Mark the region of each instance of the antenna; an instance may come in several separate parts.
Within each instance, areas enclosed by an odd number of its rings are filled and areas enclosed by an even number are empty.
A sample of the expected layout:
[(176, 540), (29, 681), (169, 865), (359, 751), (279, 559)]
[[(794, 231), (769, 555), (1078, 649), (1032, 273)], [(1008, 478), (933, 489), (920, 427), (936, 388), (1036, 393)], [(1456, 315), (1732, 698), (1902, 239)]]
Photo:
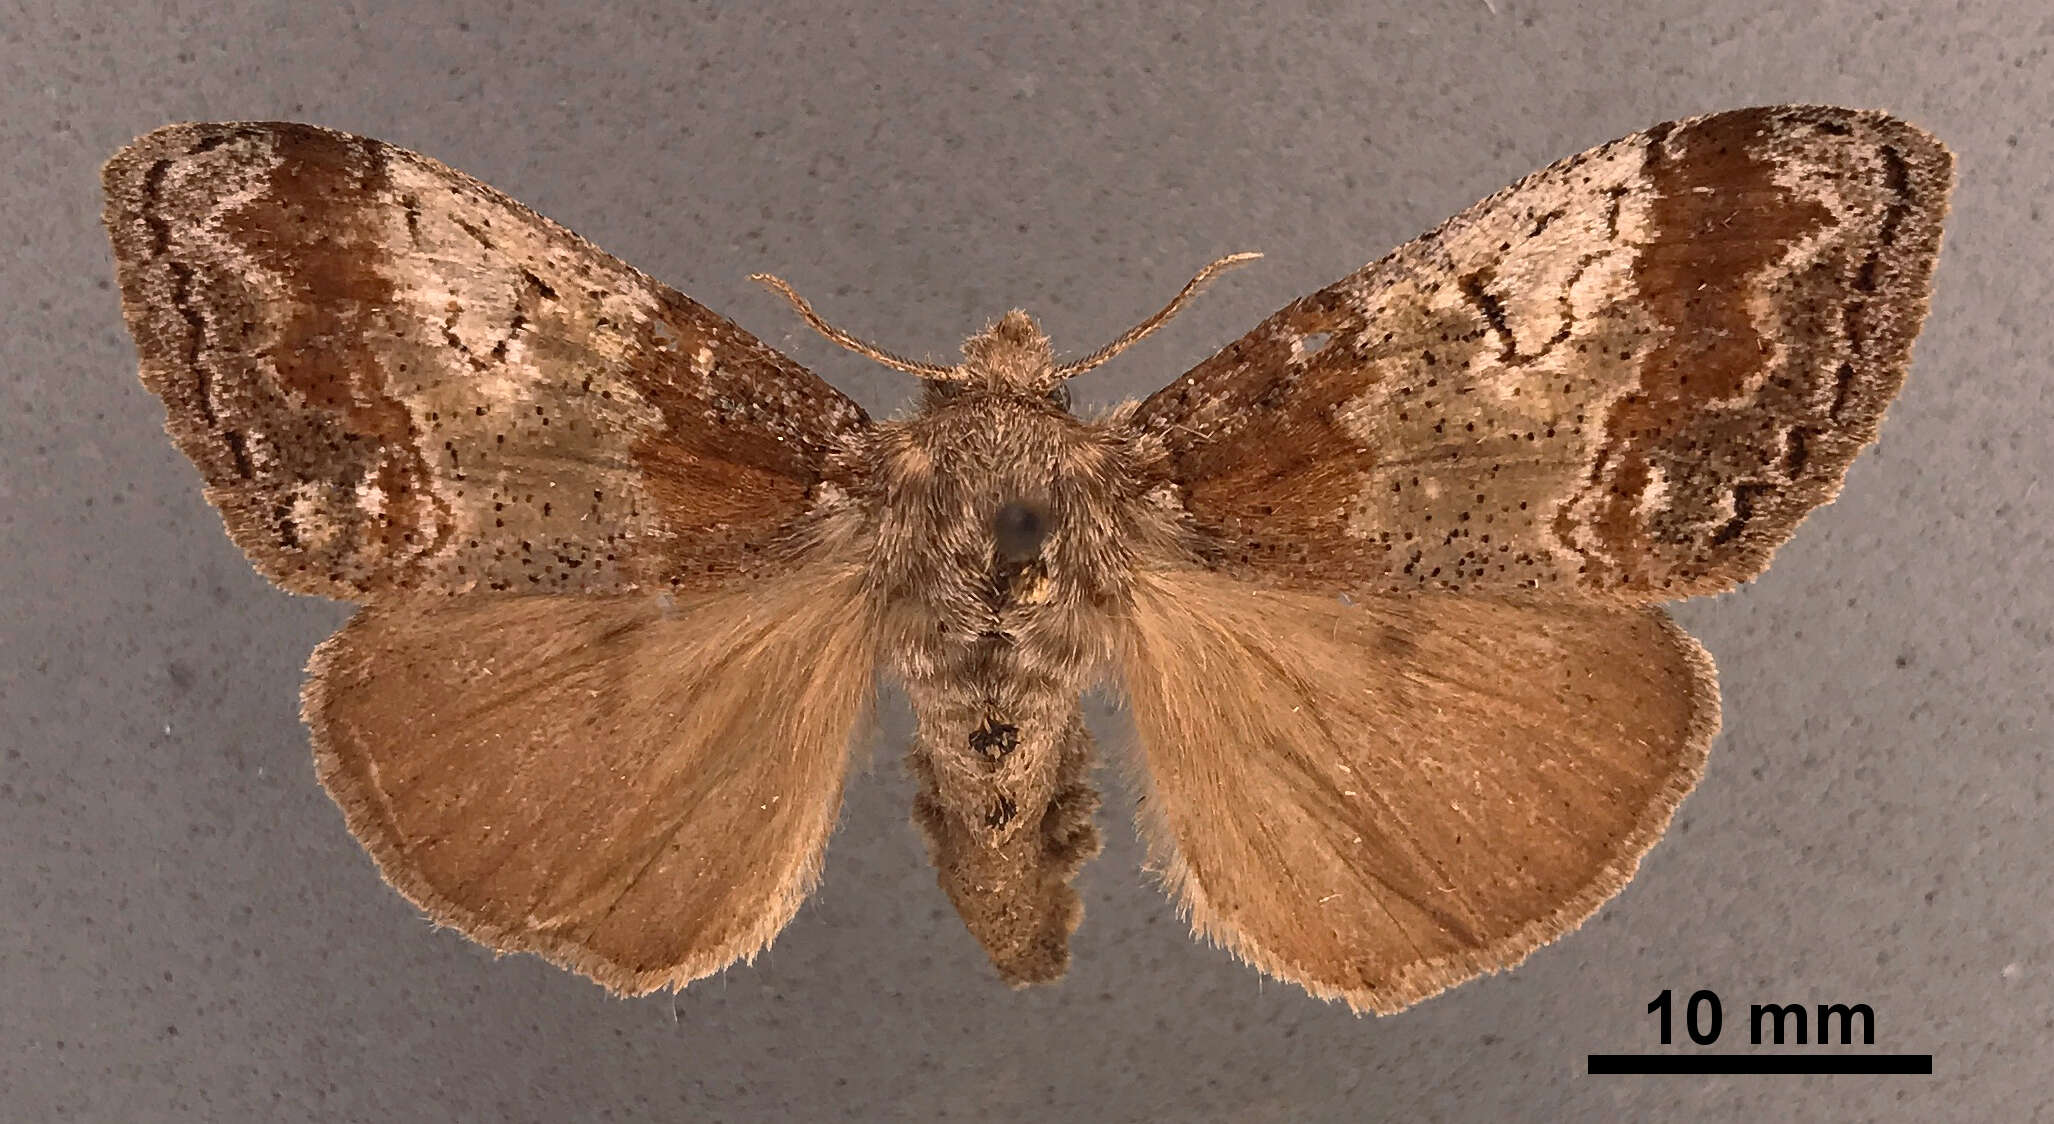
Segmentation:
[(1204, 267), (1164, 308), (1103, 347), (1079, 360), (1059, 366), (1053, 373), (1056, 380), (1065, 380), (1088, 371), (1108, 361), (1161, 326), (1177, 314), (1206, 284), (1225, 271), (1261, 257), (1259, 252), (1242, 252), (1221, 257)]
[(834, 343), (883, 365), (928, 379), (939, 380), (954, 380), (963, 377), (957, 368), (908, 359), (864, 341), (824, 321), (813, 309), (787, 282), (773, 275), (760, 273), (751, 275), (750, 280), (760, 283), (780, 294), (792, 304), (809, 326)]

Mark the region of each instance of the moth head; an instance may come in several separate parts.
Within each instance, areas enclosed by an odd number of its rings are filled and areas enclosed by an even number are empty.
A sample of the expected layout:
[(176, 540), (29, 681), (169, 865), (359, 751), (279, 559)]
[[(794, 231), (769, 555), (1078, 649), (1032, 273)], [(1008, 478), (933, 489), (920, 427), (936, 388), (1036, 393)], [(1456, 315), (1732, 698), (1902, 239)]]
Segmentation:
[(755, 274), (751, 278), (785, 297), (812, 328), (835, 343), (882, 364), (923, 378), (933, 390), (975, 388), (991, 393), (1048, 398), (1067, 408), (1066, 380), (1102, 365), (1173, 318), (1207, 283), (1226, 270), (1260, 257), (1260, 253), (1244, 252), (1221, 257), (1200, 270), (1164, 308), (1089, 355), (1066, 364), (1056, 364), (1050, 340), (1028, 313), (1015, 308), (966, 340), (962, 346), (963, 362), (953, 367), (912, 360), (870, 344), (823, 320), (784, 280), (768, 274)]
[(963, 362), (951, 371), (949, 381), (992, 392), (1028, 395), (1052, 395), (1062, 388), (1063, 379), (1057, 376), (1052, 342), (1029, 313), (1015, 308), (962, 343)]

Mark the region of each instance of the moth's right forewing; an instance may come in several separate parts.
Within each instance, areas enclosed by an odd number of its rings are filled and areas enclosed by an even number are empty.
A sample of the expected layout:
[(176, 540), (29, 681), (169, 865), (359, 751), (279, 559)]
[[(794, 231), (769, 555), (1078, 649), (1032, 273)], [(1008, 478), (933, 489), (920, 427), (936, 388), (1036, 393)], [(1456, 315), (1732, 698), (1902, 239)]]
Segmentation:
[(199, 468), (232, 536), (264, 574), (292, 590), (356, 600), (391, 591), (611, 592), (653, 584), (687, 585), (779, 568), (767, 556), (806, 525), (848, 471), (839, 454), (868, 421), (853, 402), (736, 326), (477, 181), (425, 157), (367, 139), (291, 123), (169, 125), (124, 148), (105, 168), (106, 212), (126, 315), (139, 348), (143, 381), (166, 401), (169, 434)]
[(1455, 596), (1368, 598), (1355, 605), (1313, 594), (1266, 590), (1201, 570), (1141, 573), (1123, 642), (1121, 675), (1140, 740), (1145, 827), (1155, 862), (1198, 930), (1263, 971), (1358, 1008), (1390, 1013), (1481, 973), (1508, 968), (1576, 925), (1624, 886), (1700, 775), (1719, 717), (1710, 659), (1657, 608), (1537, 605)]
[(1825, 107), (1787, 106), (1734, 111), (1660, 126), (1589, 151), (1529, 176), (1363, 270), (1291, 305), (1139, 406), (1135, 421), (1160, 447), (1159, 474), (1210, 541), (1209, 561), (1251, 578), (1330, 590), (1507, 592), (1531, 589), (1644, 603), (1719, 592), (1758, 573), (1807, 512), (1832, 498), (1902, 382), (1927, 305), (1951, 180), (1952, 157), (1931, 135), (1883, 114)]
[(321, 779), (388, 881), (436, 920), (500, 951), (532, 951), (626, 994), (682, 985), (760, 950), (788, 922), (816, 878), (837, 809), (851, 741), (873, 692), (875, 637), (859, 570), (820, 564), (736, 590), (681, 594), (425, 596), (374, 601), (320, 648), (311, 664), (304, 705)]

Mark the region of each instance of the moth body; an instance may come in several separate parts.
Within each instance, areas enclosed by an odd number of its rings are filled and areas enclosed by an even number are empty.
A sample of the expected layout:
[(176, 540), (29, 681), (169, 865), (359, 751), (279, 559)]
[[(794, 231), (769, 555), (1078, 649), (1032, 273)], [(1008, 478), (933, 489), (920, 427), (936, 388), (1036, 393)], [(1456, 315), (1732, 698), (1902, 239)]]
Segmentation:
[(1068, 880), (1100, 847), (1091, 816), (1100, 799), (1086, 778), (1094, 748), (1079, 711), (1079, 695), (1106, 672), (1111, 628), (1129, 597), (1134, 550), (1150, 536), (1140, 524), (1132, 451), (1118, 429), (1079, 420), (1065, 408), (1047, 340), (1027, 316), (1014, 311), (966, 343), (961, 378), (929, 381), (917, 414), (878, 426), (869, 459), (875, 539), (868, 565), (872, 594), (882, 616), (880, 660), (905, 687), (918, 720), (908, 766), (919, 787), (914, 816), (929, 844), (943, 887), (1006, 981), (1024, 985), (1060, 976), (1080, 907)]

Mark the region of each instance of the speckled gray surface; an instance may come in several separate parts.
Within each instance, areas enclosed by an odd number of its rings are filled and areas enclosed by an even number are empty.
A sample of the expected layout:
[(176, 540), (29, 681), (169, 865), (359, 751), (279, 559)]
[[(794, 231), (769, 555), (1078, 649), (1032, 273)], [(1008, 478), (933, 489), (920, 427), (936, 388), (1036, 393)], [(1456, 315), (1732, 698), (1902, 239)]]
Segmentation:
[[(2015, 0), (1896, 6), (1612, 3), (1271, 1), (1229, 18), (1194, 4), (1048, 4), (1000, 18), (918, 3), (827, 13), (814, 4), (268, 5), (28, 2), (0, 14), (0, 232), (0, 750), (0, 1115), (9, 1120), (562, 1120), (886, 1118), (1176, 1120), (2031, 1119), (2054, 1113), (2047, 767), (2054, 612), (2049, 391), (2054, 21)], [(1266, 250), (1156, 339), (1078, 387), (1085, 400), (1146, 392), (1304, 290), (1314, 289), (1543, 162), (1670, 116), (1790, 99), (1888, 107), (1930, 127), (1959, 152), (1961, 176), (1934, 308), (1909, 386), (1839, 504), (1813, 517), (1764, 580), (1681, 613), (1721, 662), (1729, 715), (1706, 781), (1623, 897), (1515, 973), (1476, 982), (1393, 1019), (1352, 1018), (1196, 945), (1148, 882), (1117, 794), (1067, 982), (1017, 995), (999, 987), (924, 866), (894, 748), (855, 783), (819, 895), (764, 957), (672, 996), (624, 1002), (528, 957), (501, 960), (425, 923), (380, 881), (315, 783), (294, 708), (301, 661), (344, 609), (271, 591), (230, 546), (135, 377), (98, 221), (97, 164), (134, 134), (173, 119), (297, 118), (363, 132), (430, 153), (494, 183), (736, 318), (884, 412), (909, 386), (813, 338), (744, 276), (776, 269), (843, 324), (904, 351), (941, 356), (983, 318), (1020, 303), (1073, 350), (1097, 344), (1153, 307), (1214, 253)], [(1583, 1076), (1583, 1054), (1652, 1045), (1651, 996), (1713, 987), (1732, 1008), (1753, 1000), (1870, 1002), (1881, 1048), (1934, 1053), (1934, 1077), (1628, 1078)]]

